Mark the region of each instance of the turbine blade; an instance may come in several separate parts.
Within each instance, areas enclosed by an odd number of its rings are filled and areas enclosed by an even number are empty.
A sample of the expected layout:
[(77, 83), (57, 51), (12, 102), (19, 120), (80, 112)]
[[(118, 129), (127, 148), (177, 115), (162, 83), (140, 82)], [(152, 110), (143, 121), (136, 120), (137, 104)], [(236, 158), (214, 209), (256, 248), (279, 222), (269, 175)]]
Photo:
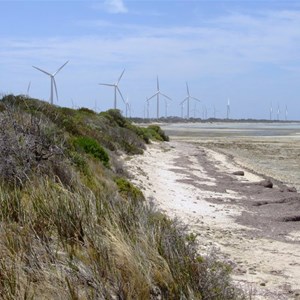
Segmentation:
[(31, 80), (28, 85), (27, 91), (27, 95), (28, 97), (29, 93), (31, 85)]
[(159, 80), (157, 75), (157, 91), (159, 91)]
[(124, 69), (120, 76), (119, 77), (118, 81), (117, 81), (116, 85), (118, 85), (125, 71), (125, 67)]
[(168, 99), (172, 101), (172, 99), (166, 95), (162, 93), (160, 93), (161, 95)]
[(148, 98), (148, 101), (156, 96), (158, 96), (156, 95), (160, 93), (158, 92), (155, 93), (155, 94)]
[(117, 90), (121, 97), (125, 105), (126, 105), (126, 101), (125, 101), (123, 96), (119, 88), (117, 87), (119, 86), (116, 86)]
[(99, 85), (110, 86), (114, 87), (116, 85), (112, 84), (100, 83), (99, 84)]
[(180, 101), (180, 105), (184, 103), (184, 102), (188, 100), (188, 97), (186, 97), (181, 103)]
[(32, 67), (44, 73), (49, 76), (51, 76), (53, 75), (37, 67), (33, 66)]
[(199, 102), (201, 102), (201, 100), (197, 98), (191, 96), (189, 97)]
[(190, 95), (189, 90), (188, 83), (186, 82), (187, 91), (188, 97)]
[(56, 96), (58, 102), (58, 93), (56, 83), (54, 76), (52, 78), (54, 85)]
[(69, 61), (67, 61), (52, 75), (54, 76), (66, 65)]

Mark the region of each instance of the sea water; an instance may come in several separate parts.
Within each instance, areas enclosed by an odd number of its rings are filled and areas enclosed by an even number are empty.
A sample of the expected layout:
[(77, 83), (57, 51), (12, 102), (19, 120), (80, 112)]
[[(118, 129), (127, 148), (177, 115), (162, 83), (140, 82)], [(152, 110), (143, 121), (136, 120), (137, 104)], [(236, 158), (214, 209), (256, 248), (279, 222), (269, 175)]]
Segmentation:
[(195, 142), (202, 146), (227, 154), (232, 155), (237, 162), (243, 166), (251, 169), (258, 173), (275, 178), (290, 186), (294, 186), (300, 192), (300, 123), (249, 123), (228, 122), (224, 123), (180, 123), (163, 125), (162, 127), (171, 139), (190, 141)]

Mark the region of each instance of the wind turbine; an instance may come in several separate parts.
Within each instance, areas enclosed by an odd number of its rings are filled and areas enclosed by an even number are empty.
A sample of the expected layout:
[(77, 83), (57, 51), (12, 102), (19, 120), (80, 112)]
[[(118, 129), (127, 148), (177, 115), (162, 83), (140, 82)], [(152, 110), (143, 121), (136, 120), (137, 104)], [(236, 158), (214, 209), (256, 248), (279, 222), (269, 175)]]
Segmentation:
[(186, 81), (187, 95), (187, 97), (179, 104), (183, 104), (186, 100), (187, 102), (187, 117), (189, 120), (190, 106), (190, 99), (193, 99), (199, 102), (201, 102), (200, 100), (194, 97), (190, 96), (188, 84)]
[(172, 100), (171, 98), (162, 93), (161, 92), (159, 86), (159, 80), (157, 75), (157, 92), (149, 98), (148, 97), (148, 101), (154, 97), (156, 96), (157, 98), (157, 120), (159, 117), (159, 95), (161, 95), (166, 98), (170, 100)]
[(271, 101), (270, 112), (270, 120), (272, 120), (273, 110), (272, 103)]
[(120, 90), (118, 86), (119, 83), (125, 71), (125, 69), (124, 69), (118, 79), (116, 83), (109, 84), (107, 83), (99, 83), (99, 85), (109, 86), (114, 87), (114, 109), (118, 108), (117, 107), (117, 92), (119, 93), (122, 99), (126, 106), (126, 103)]
[(230, 101), (228, 97), (227, 108), (227, 119), (229, 119), (230, 111)]
[(279, 105), (278, 103), (277, 112), (277, 119), (279, 122), (280, 110)]
[(288, 113), (288, 109), (286, 104), (285, 111), (285, 119), (287, 122)]
[(50, 97), (50, 103), (53, 104), (53, 89), (55, 89), (56, 97), (58, 102), (58, 95), (57, 88), (56, 84), (55, 79), (56, 74), (70, 61), (66, 61), (59, 69), (58, 68), (56, 72), (52, 73), (52, 74), (37, 67), (33, 66), (32, 67), (40, 71), (49, 76), (50, 76), (51, 80), (51, 84)]

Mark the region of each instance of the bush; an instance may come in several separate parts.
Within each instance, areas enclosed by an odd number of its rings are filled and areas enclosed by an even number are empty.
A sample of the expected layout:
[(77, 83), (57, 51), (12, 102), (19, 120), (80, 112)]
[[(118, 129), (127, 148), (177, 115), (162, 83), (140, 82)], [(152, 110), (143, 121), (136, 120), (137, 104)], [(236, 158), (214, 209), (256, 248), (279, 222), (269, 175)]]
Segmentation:
[(74, 146), (78, 148), (82, 149), (87, 153), (98, 159), (102, 162), (104, 166), (109, 167), (109, 157), (107, 153), (104, 149), (104, 148), (99, 145), (97, 141), (91, 138), (81, 136), (83, 137), (79, 137), (74, 140)]
[(169, 141), (169, 138), (160, 127), (161, 126), (155, 125), (150, 125), (147, 127), (147, 131), (149, 132), (152, 139), (160, 141)]

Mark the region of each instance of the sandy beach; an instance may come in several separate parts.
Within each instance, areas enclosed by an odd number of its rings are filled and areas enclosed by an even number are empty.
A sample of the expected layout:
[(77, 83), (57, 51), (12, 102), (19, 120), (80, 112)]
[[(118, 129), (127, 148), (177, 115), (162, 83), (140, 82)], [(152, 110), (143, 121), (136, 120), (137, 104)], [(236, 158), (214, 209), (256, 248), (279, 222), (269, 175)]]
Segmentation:
[[(200, 253), (204, 255), (211, 251), (217, 251), (219, 259), (225, 261), (232, 267), (234, 282), (248, 292), (252, 299), (300, 299), (300, 223), (298, 219), (300, 208), (300, 196), (292, 187), (272, 178), (273, 188), (268, 188), (258, 184), (268, 177), (250, 170), (247, 166), (236, 162), (233, 157), (199, 143), (188, 141), (173, 140), (167, 143), (151, 143), (143, 155), (129, 157), (125, 159), (127, 169), (133, 182), (142, 189), (147, 199), (172, 218), (176, 218), (188, 226), (188, 230), (196, 234)], [(234, 171), (244, 171), (244, 176), (234, 175)]]

